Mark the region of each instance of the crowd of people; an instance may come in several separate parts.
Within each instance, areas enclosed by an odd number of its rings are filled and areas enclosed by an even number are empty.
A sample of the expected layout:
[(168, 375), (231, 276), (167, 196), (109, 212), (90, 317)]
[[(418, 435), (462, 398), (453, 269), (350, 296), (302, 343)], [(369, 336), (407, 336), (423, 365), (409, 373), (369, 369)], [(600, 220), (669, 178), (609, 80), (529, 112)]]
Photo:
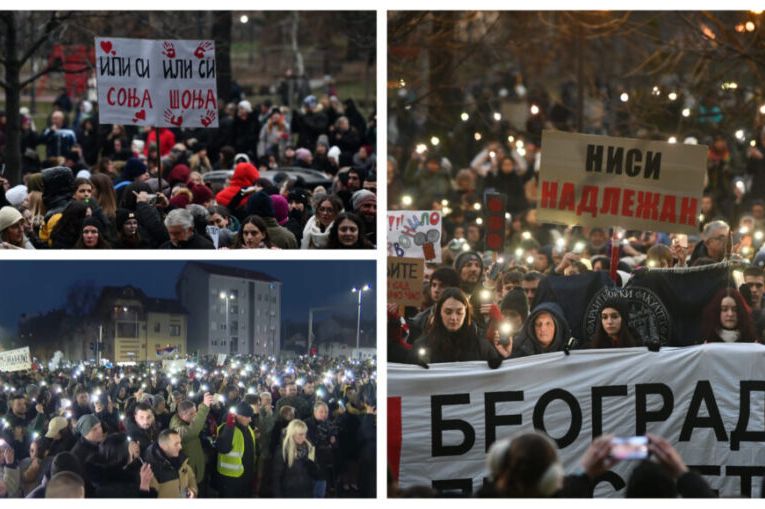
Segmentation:
[[(376, 124), (374, 112), (366, 119), (351, 98), (341, 102), (332, 89), (324, 96), (306, 95), (300, 108), (292, 110), (265, 100), (256, 105), (245, 99), (221, 106), (219, 128), (176, 128), (172, 129), (98, 124), (98, 105), (82, 99), (70, 113), (65, 110), (65, 102), (56, 101), (47, 127), (38, 131), (27, 112), (22, 112), (22, 181), (12, 182), (0, 175), (0, 237), (4, 249), (353, 249), (372, 249), (376, 244)], [(228, 170), (231, 174), (222, 178), (207, 178), (214, 170)], [(38, 146), (44, 146), (45, 158), (38, 157)], [(0, 132), (8, 128), (0, 121)]]
[[(748, 150), (747, 170), (754, 176), (748, 183), (732, 174), (718, 154), (725, 150), (723, 137), (717, 137), (709, 149), (707, 180), (700, 210), (698, 235), (690, 235), (544, 224), (537, 220), (535, 205), (542, 147), (529, 140), (524, 143), (489, 142), (472, 160), (468, 168), (455, 169), (446, 157), (419, 146), (401, 168), (393, 157), (388, 158), (389, 205), (390, 209), (439, 210), (443, 214), (442, 263), (426, 263), (421, 306), (403, 309), (389, 304), (389, 358), (401, 362), (424, 363), (482, 359), (498, 364), (505, 358), (578, 348), (634, 347), (657, 341), (672, 345), (669, 337), (645, 337), (630, 326), (631, 305), (627, 298), (611, 297), (596, 310), (600, 319), (597, 329), (584, 336), (579, 326), (585, 306), (572, 316), (569, 305), (550, 292), (537, 296), (539, 286), (557, 286), (560, 277), (572, 278), (568, 284), (581, 287), (582, 293), (568, 295), (587, 304), (595, 289), (611, 284), (608, 275), (618, 287), (626, 287), (635, 275), (656, 269), (693, 273), (700, 279), (707, 277), (701, 267), (726, 267), (729, 277), (715, 287), (705, 289), (704, 300), (693, 304), (704, 309), (703, 322), (694, 337), (685, 338), (680, 346), (710, 342), (761, 342), (765, 334), (765, 311), (762, 291), (765, 284), (765, 196), (756, 183), (763, 173), (762, 155), (765, 151), (765, 129), (757, 143)], [(501, 250), (487, 250), (485, 243), (484, 193), (501, 192), (506, 198), (504, 243)], [(688, 313), (673, 300), (662, 302), (674, 318)]]
[[(577, 471), (567, 475), (561, 463), (555, 442), (542, 432), (534, 431), (499, 440), (492, 444), (486, 456), (487, 479), (476, 495), (481, 498), (593, 498), (596, 487), (608, 470), (621, 461), (613, 453), (613, 435), (602, 435), (594, 439), (580, 460)], [(656, 461), (645, 459), (637, 461), (626, 482), (625, 498), (714, 498), (716, 494), (702, 476), (690, 469), (677, 451), (665, 438), (649, 434), (645, 457), (649, 455)], [(389, 493), (391, 497), (406, 498), (421, 498), (436, 497), (440, 494), (428, 486), (414, 486), (402, 489), (389, 478)]]
[(302, 356), (289, 360), (257, 356), (234, 356), (219, 364), (216, 356), (176, 363), (141, 363), (122, 366), (88, 363), (49, 365), (33, 364), (33, 370), (0, 374), (0, 498), (246, 498), (253, 497), (306, 498), (375, 496), (376, 434), (376, 369), (374, 360)]

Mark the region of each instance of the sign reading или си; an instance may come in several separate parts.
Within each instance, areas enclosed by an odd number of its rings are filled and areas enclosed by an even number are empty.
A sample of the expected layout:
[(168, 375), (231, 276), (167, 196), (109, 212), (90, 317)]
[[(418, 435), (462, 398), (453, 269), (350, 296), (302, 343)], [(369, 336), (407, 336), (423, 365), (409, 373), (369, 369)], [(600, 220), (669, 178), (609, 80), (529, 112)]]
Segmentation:
[(212, 40), (157, 40), (110, 38), (95, 38), (96, 72), (100, 122), (107, 123), (161, 127), (218, 127), (215, 46)]
[(663, 142), (578, 134), (544, 130), (542, 138), (542, 153), (537, 211), (539, 221), (596, 227), (620, 226), (629, 229), (693, 234), (698, 232), (698, 219), (706, 169), (707, 146), (698, 145), (672, 144)]

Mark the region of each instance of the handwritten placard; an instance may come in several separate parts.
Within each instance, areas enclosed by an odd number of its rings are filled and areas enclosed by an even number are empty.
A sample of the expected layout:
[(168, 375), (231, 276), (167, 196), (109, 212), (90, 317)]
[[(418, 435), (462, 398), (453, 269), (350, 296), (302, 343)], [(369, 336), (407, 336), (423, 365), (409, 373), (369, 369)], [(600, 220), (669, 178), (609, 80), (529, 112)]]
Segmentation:
[(441, 247), (442, 217), (440, 211), (394, 211), (388, 213), (388, 256), (415, 258), (422, 258), (427, 261), (437, 263), (441, 261)]
[(95, 38), (96, 74), (100, 119), (101, 123), (164, 127), (218, 127), (215, 45), (213, 40), (157, 40), (114, 38)]

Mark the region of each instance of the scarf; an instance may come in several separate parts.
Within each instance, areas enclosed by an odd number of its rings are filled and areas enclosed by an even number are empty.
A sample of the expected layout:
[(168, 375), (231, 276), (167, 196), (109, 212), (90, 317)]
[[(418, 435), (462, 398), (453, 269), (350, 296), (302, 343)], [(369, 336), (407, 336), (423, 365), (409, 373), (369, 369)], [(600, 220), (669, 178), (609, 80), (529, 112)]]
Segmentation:
[(718, 335), (722, 340), (723, 342), (730, 343), (737, 342), (740, 337), (740, 330), (731, 330), (721, 329), (717, 331)]

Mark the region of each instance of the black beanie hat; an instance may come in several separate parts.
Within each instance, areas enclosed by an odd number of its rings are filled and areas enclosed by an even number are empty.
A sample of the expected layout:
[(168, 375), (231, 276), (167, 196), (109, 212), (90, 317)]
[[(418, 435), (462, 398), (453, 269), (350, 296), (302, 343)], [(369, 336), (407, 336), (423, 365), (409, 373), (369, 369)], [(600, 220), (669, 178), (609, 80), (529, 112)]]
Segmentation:
[(268, 218), (266, 217), (274, 218), (275, 214), (272, 201), (267, 193), (263, 191), (259, 191), (250, 198), (247, 205), (247, 214), (260, 216), (262, 218)]
[(128, 209), (123, 208), (119, 208), (116, 212), (115, 224), (118, 231), (122, 230), (125, 223), (130, 219), (137, 219), (135, 212)]
[(104, 226), (102, 222), (98, 218), (94, 216), (89, 216), (84, 219), (82, 225), (83, 231), (86, 226), (92, 226), (96, 227), (99, 231), (99, 233), (103, 233)]
[(528, 300), (524, 292), (521, 288), (513, 288), (503, 297), (501, 304), (501, 311), (506, 311), (508, 310), (516, 312), (525, 320), (528, 316), (529, 310)]

